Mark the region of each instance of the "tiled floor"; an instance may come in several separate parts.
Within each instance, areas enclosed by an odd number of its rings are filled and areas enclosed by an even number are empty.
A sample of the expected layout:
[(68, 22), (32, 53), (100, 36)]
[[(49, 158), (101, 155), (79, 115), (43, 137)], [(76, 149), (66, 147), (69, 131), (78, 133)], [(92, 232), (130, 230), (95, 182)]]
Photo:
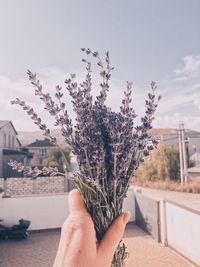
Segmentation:
[[(59, 231), (47, 231), (49, 232), (35, 233), (30, 234), (28, 240), (18, 241), (6, 241), (0, 242), (0, 267), (52, 267), (58, 244), (59, 240)], [(129, 252), (129, 257), (126, 261), (126, 267), (189, 267), (193, 266), (183, 258), (168, 248), (163, 247), (155, 242), (151, 237), (147, 235), (141, 230), (133, 224), (129, 224), (126, 230), (125, 236), (124, 240), (128, 248)]]

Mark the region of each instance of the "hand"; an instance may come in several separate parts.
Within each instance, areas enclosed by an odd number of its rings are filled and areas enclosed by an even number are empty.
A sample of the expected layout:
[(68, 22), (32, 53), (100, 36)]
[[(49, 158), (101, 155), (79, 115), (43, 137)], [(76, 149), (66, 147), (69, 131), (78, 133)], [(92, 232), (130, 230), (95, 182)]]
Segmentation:
[(114, 253), (119, 243), (122, 238), (126, 225), (130, 218), (130, 212), (124, 212), (114, 221), (105, 234), (102, 240), (98, 242), (97, 241), (93, 222), (91, 217), (87, 211), (85, 204), (81, 195), (78, 190), (72, 190), (69, 195), (69, 205), (70, 213), (67, 219), (63, 225), (61, 232), (61, 236), (59, 246), (56, 257), (53, 267), (110, 267)]

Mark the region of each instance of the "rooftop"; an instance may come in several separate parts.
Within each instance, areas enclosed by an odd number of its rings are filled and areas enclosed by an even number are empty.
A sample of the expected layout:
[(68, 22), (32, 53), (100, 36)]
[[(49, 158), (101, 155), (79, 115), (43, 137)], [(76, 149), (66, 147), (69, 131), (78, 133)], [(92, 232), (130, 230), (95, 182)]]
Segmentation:
[(15, 130), (16, 136), (18, 134), (14, 126), (11, 121), (7, 120), (0, 120), (0, 131), (1, 129), (2, 128), (6, 125), (10, 123), (13, 128), (14, 132)]
[(34, 142), (26, 146), (29, 147), (54, 147), (55, 145), (50, 142), (48, 138), (46, 138), (42, 140), (37, 140)]
[(9, 123), (11, 121), (5, 120), (0, 120), (0, 128)]
[[(0, 262), (0, 266), (7, 267), (52, 267), (53, 263), (56, 253), (60, 236), (60, 232), (55, 230), (56, 231), (49, 231), (37, 233), (30, 233), (28, 239), (21, 241), (4, 241), (0, 242), (0, 249), (1, 253)], [(128, 248), (129, 253), (129, 257), (126, 261), (126, 267), (174, 267), (189, 267), (194, 266), (185, 259), (176, 253), (168, 247), (164, 247), (157, 243), (148, 235), (135, 225), (135, 224), (131, 223), (126, 228), (124, 240)]]

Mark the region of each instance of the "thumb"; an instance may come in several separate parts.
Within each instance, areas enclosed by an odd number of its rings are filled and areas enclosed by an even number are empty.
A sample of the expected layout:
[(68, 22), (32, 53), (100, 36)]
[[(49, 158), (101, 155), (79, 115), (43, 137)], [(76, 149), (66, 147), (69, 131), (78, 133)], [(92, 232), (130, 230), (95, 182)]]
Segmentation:
[(112, 260), (114, 253), (117, 247), (123, 236), (123, 235), (126, 225), (128, 222), (131, 216), (131, 213), (129, 212), (124, 212), (116, 219), (114, 221), (108, 229), (105, 234), (99, 245), (98, 252), (108, 259)]
[(69, 197), (69, 206), (70, 214), (79, 213), (88, 213), (82, 196), (80, 192), (76, 189), (71, 191), (70, 190)]

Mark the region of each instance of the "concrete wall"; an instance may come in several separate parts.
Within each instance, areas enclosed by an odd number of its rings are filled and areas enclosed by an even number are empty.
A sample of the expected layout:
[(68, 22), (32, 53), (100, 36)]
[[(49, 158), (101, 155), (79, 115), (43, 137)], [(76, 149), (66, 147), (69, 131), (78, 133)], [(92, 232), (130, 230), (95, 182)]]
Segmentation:
[(54, 228), (60, 227), (64, 221), (67, 216), (68, 212), (68, 207), (67, 202), (68, 198), (68, 194), (61, 194), (63, 195), (39, 196), (40, 195), (34, 196), (21, 197), (5, 198), (0, 198), (0, 216), (3, 220), (5, 224), (11, 224), (17, 223), (20, 218), (27, 219), (31, 221), (31, 225), (30, 229), (34, 230)]
[(130, 188), (127, 193), (127, 197), (125, 198), (123, 207), (123, 211), (129, 211), (131, 212), (131, 216), (130, 221), (135, 221), (135, 205), (134, 190), (131, 188)]
[[(148, 195), (148, 198), (142, 191), (138, 194), (136, 189), (135, 192), (135, 212), (136, 216), (135, 219), (136, 223), (140, 227), (148, 232), (155, 240), (159, 241), (155, 233), (159, 232), (158, 236), (162, 244), (166, 246), (169, 246), (193, 262), (200, 266), (200, 212), (166, 199), (162, 199), (158, 197), (154, 201), (155, 196), (152, 192), (152, 197)], [(159, 207), (158, 214), (157, 211), (156, 206)]]
[(176, 250), (196, 263), (200, 265), (200, 213), (197, 212), (169, 201), (165, 201), (166, 223), (166, 229), (167, 239), (168, 245), (172, 247)]
[(135, 220), (137, 225), (152, 236), (157, 242), (160, 242), (160, 212), (159, 201), (155, 200), (143, 195), (143, 194), (135, 192)]
[[(33, 230), (48, 229), (61, 227), (64, 221), (69, 213), (68, 206), (68, 193), (63, 194), (51, 195), (39, 195), (22, 197), (22, 196), (17, 197), (5, 198), (0, 198), (0, 218), (4, 220), (4, 223), (8, 224), (12, 224), (17, 223), (20, 218), (31, 220), (31, 225), (30, 229)], [(133, 204), (134, 200), (133, 190), (130, 190), (127, 195), (124, 205), (124, 210), (130, 210), (133, 215), (130, 221), (134, 221), (134, 213), (135, 213)]]

